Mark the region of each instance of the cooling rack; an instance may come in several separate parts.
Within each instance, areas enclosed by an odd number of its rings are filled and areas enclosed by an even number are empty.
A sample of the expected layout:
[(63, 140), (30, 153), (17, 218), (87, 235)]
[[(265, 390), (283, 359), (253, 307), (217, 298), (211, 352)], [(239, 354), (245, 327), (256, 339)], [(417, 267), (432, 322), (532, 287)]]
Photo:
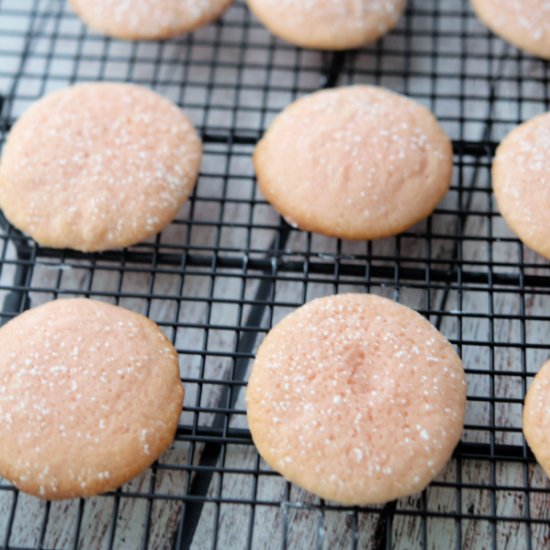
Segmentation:
[[(491, 35), (475, 18), (466, 0), (411, 0), (398, 28), (382, 41), (359, 51), (331, 54), (296, 49), (271, 37), (238, 0), (221, 21), (187, 36), (162, 43), (128, 43), (105, 38), (88, 31), (72, 13), (64, 0), (0, 0), (0, 144), (19, 115), (42, 94), (74, 83), (97, 80), (130, 81), (151, 87), (180, 105), (195, 123), (205, 143), (205, 158), (196, 192), (175, 221), (160, 235), (128, 250), (87, 255), (41, 248), (3, 221), (0, 231), (0, 298), (2, 323), (27, 308), (60, 297), (87, 296), (125, 306), (153, 318), (177, 346), (187, 397), (174, 445), (148, 472), (114, 492), (91, 499), (47, 503), (22, 494), (6, 481), (0, 481), (0, 547), (13, 549), (110, 548), (470, 548), (543, 549), (550, 545), (549, 485), (525, 444), (521, 431), (522, 403), (528, 383), (546, 358), (550, 323), (550, 276), (549, 264), (522, 246), (506, 228), (496, 209), (490, 186), (490, 166), (497, 142), (517, 123), (549, 109), (549, 65), (521, 53)], [(283, 481), (258, 458), (247, 430), (243, 392), (256, 346), (268, 329), (284, 315), (314, 297), (347, 290), (385, 295), (419, 310), (451, 340), (463, 357), (469, 381), (467, 418), (463, 437), (448, 467), (423, 493), (381, 506), (349, 508), (320, 500)], [(258, 194), (249, 155), (272, 117), (292, 100), (316, 89), (352, 83), (379, 84), (410, 96), (434, 111), (454, 142), (454, 177), (452, 189), (432, 217), (396, 238), (366, 243), (349, 243), (296, 231), (279, 218)]]

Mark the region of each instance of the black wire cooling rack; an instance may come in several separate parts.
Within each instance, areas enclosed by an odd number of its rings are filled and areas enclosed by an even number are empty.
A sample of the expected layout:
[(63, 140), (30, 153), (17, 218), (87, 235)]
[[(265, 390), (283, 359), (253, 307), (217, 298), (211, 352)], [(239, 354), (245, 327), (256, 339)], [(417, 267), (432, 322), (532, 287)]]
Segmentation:
[[(361, 51), (331, 54), (296, 49), (271, 37), (239, 0), (219, 22), (185, 37), (161, 43), (127, 43), (104, 38), (88, 31), (72, 13), (64, 0), (0, 0), (0, 141), (23, 110), (48, 91), (78, 82), (97, 80), (129, 81), (149, 86), (183, 106), (197, 127), (205, 143), (205, 158), (196, 192), (177, 218), (161, 235), (130, 249), (102, 254), (85, 254), (41, 248), (3, 221), (0, 231), (0, 296), (3, 322), (27, 308), (52, 299), (78, 295), (113, 302), (151, 316), (173, 340), (180, 354), (182, 378), (187, 388), (184, 411), (173, 448), (145, 474), (115, 492), (92, 499), (49, 503), (23, 495), (6, 481), (0, 481), (0, 546), (13, 549), (104, 548), (473, 548), (540, 549), (550, 547), (549, 485), (525, 444), (521, 431), (522, 404), (528, 382), (545, 359), (550, 331), (550, 271), (547, 263), (520, 245), (497, 213), (490, 186), (490, 166), (497, 142), (517, 123), (550, 108), (549, 65), (519, 52), (491, 35), (475, 18), (466, 0), (411, 0), (399, 27), (382, 41)], [(348, 508), (321, 501), (285, 482), (258, 458), (246, 426), (243, 390), (258, 341), (280, 317), (313, 297), (344, 291), (367, 291), (388, 296), (421, 311), (459, 348), (469, 377), (468, 410), (463, 438), (446, 470), (424, 493), (382, 506)], [(295, 98), (316, 89), (352, 83), (379, 84), (411, 96), (434, 111), (453, 140), (455, 169), (452, 190), (431, 218), (398, 237), (370, 243), (350, 243), (299, 232), (286, 225), (257, 193), (250, 159), (254, 145), (273, 116)]]

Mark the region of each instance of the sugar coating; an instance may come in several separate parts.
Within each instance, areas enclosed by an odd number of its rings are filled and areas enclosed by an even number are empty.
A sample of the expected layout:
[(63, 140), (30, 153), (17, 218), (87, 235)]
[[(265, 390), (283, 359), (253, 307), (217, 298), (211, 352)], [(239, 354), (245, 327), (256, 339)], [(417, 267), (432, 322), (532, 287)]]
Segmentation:
[(492, 170), (494, 191), (500, 212), (508, 224), (525, 244), (545, 257), (550, 259), (550, 241), (548, 237), (550, 230), (550, 219), (548, 215), (550, 208), (550, 112), (537, 117), (515, 128), (502, 142), (497, 150)]
[(202, 145), (192, 125), (181, 110), (159, 95), (143, 87), (124, 84), (93, 83), (80, 85), (52, 93), (34, 104), (20, 119), (13, 128), (6, 143), (0, 165), (0, 206), (11, 223), (30, 235), (40, 244), (57, 248), (71, 248), (87, 252), (128, 246), (158, 232), (173, 219), (192, 191), (196, 181), (202, 156)]
[(347, 504), (363, 505), (383, 502), (414, 493), (424, 488), (442, 469), (449, 459), (462, 431), (466, 398), (466, 382), (460, 359), (446, 339), (427, 321), (411, 309), (375, 295), (346, 294), (314, 300), (289, 315), (271, 330), (259, 348), (247, 388), (247, 415), (252, 436), (259, 452), (269, 465), (289, 480), (323, 498)]
[(430, 112), (410, 99), (382, 88), (367, 86), (353, 86), (318, 92), (298, 100), (285, 109), (275, 120), (255, 150), (254, 163), (260, 188), (267, 200), (287, 219), (302, 229), (348, 239), (374, 239), (397, 234), (429, 215), (449, 189), (452, 169), (452, 146), (447, 136)]
[(117, 487), (136, 476), (158, 458), (173, 440), (182, 406), (184, 390), (179, 378), (178, 357), (173, 346), (154, 323), (142, 316), (124, 309), (92, 300), (70, 299), (51, 302), (22, 314), (0, 329), (0, 442), (0, 474), (25, 492), (50, 499), (68, 498), (94, 495)]
[(532, 54), (550, 60), (550, 0), (472, 0), (473, 7), (480, 20), (499, 36), (516, 46)]
[(396, 25), (405, 7), (406, 0), (247, 0), (250, 9), (272, 33), (289, 42), (303, 47), (320, 49), (337, 50), (357, 48), (374, 41), (388, 32)]
[(533, 452), (537, 460), (544, 470), (548, 477), (550, 474), (550, 361), (547, 361), (541, 368), (535, 377), (527, 393), (524, 406), (523, 419), (523, 430), (526, 441)]
[(151, 40), (168, 38), (194, 30), (216, 19), (232, 4), (234, 0), (115, 0), (69, 0), (73, 8), (88, 25), (99, 32), (118, 38), (136, 40)]

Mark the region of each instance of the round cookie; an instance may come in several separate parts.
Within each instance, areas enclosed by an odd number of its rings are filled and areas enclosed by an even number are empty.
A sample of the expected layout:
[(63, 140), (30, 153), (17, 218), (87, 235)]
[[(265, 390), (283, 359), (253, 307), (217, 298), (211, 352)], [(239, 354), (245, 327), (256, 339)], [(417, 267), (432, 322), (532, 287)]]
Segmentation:
[(347, 239), (373, 239), (396, 235), (430, 215), (450, 187), (452, 170), (452, 146), (444, 131), (430, 112), (412, 100), (382, 88), (367, 86), (353, 86), (317, 92), (300, 99), (289, 106), (276, 118), (255, 150), (254, 161), (258, 182), (264, 196), (289, 223), (302, 229)]
[(550, 477), (550, 361), (547, 361), (542, 367), (535, 377), (527, 393), (524, 406), (523, 419), (523, 431), (526, 440), (537, 460), (544, 470), (546, 474)]
[(174, 437), (181, 411), (184, 391), (179, 376), (177, 352), (155, 323), (138, 314), (119, 307), (87, 299), (64, 299), (51, 302), (21, 314), (0, 329), (0, 439), (2, 443), (0, 454), (0, 474), (25, 492), (49, 499), (57, 499), (89, 496), (116, 488), (136, 476), (156, 460), (170, 445)]
[(11, 223), (34, 238), (41, 245), (57, 248), (70, 248), (86, 252), (126, 247), (157, 233), (172, 221), (193, 190), (199, 171), (202, 154), (202, 144), (190, 122), (181, 110), (161, 96), (141, 86), (122, 84), (93, 83), (76, 86), (52, 93), (31, 106), (11, 130), (0, 163), (0, 206)]
[(405, 7), (406, 0), (247, 0), (249, 8), (272, 33), (286, 41), (301, 47), (330, 50), (354, 49), (375, 41), (395, 27)]
[(459, 440), (462, 429), (466, 399), (466, 383), (461, 361), (447, 340), (427, 321), (411, 309), (375, 295), (349, 294), (317, 299), (291, 313), (271, 330), (260, 346), (253, 367), (247, 391), (247, 416), (251, 434), (260, 454), (271, 467), (299, 486), (323, 498), (350, 505), (363, 505), (388, 501), (420, 491), (443, 469)]
[(550, 207), (550, 146), (550, 113), (546, 113), (516, 127), (501, 143), (497, 150), (492, 169), (493, 188), (500, 212), (507, 223), (523, 242), (538, 253), (550, 259), (550, 241), (548, 237), (550, 230), (550, 221), (548, 214)]
[(495, 33), (518, 48), (545, 59), (550, 59), (550, 6), (546, 0), (472, 0), (472, 5), (477, 16), (485, 25)]
[(113, 0), (68, 0), (76, 13), (95, 31), (117, 38), (132, 40), (150, 40), (165, 39), (192, 31), (217, 19), (235, 0), (135, 0), (131, 1), (127, 0), (113, 2)]

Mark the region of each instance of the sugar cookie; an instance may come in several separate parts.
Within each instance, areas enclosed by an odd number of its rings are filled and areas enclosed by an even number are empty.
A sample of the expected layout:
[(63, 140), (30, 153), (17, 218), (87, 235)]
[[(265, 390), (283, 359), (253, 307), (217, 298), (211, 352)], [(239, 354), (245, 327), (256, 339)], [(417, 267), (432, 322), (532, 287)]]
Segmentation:
[(0, 206), (11, 223), (34, 238), (39, 244), (56, 248), (71, 248), (86, 252), (118, 248), (134, 244), (164, 228), (175, 216), (192, 191), (196, 181), (202, 156), (202, 145), (193, 127), (182, 111), (161, 96), (141, 86), (122, 84), (93, 83), (80, 85), (52, 93), (31, 106), (11, 130), (0, 163)]
[(550, 208), (550, 128), (550, 113), (545, 113), (515, 128), (502, 142), (497, 150), (492, 170), (493, 188), (500, 212), (507, 223), (524, 243), (540, 254), (550, 259), (550, 241), (548, 237), (550, 230), (550, 219), (548, 215)]
[(117, 487), (136, 476), (156, 460), (172, 442), (177, 426), (183, 399), (183, 388), (179, 378), (178, 357), (173, 346), (154, 323), (142, 316), (122, 308), (96, 301), (83, 299), (64, 299), (47, 303), (20, 315), (0, 329), (0, 474), (25, 492), (48, 499), (59, 499), (94, 495)]
[(68, 0), (76, 13), (93, 29), (103, 34), (118, 38), (132, 40), (150, 40), (165, 39), (192, 31), (213, 21), (222, 15), (225, 10), (232, 4), (234, 0), (125, 0), (113, 2), (113, 0)]
[(490, 29), (495, 33), (518, 48), (545, 59), (550, 59), (550, 5), (547, 0), (472, 0), (472, 5), (479, 19)]
[(523, 421), (523, 431), (526, 440), (537, 460), (544, 470), (546, 475), (550, 477), (550, 361), (548, 361), (542, 367), (535, 377), (527, 393), (524, 406)]
[(247, 390), (247, 412), (250, 431), (260, 454), (272, 468), (294, 483), (323, 498), (351, 505), (363, 505), (388, 501), (420, 491), (443, 469), (458, 442), (462, 430), (466, 397), (465, 375), (459, 358), (449, 343), (429, 322), (409, 308), (373, 295), (349, 294), (317, 299), (291, 313), (270, 331), (258, 350)]
[(247, 0), (249, 8), (272, 33), (290, 43), (307, 48), (334, 50), (354, 49), (375, 41), (395, 27), (405, 7), (405, 0), (261, 0)]
[(266, 199), (292, 224), (306, 230), (347, 239), (375, 239), (398, 234), (431, 214), (450, 187), (452, 168), (452, 146), (444, 131), (429, 111), (410, 99), (382, 88), (367, 86), (353, 86), (317, 92), (298, 100), (285, 109), (274, 121), (254, 152), (254, 163), (260, 188)]

